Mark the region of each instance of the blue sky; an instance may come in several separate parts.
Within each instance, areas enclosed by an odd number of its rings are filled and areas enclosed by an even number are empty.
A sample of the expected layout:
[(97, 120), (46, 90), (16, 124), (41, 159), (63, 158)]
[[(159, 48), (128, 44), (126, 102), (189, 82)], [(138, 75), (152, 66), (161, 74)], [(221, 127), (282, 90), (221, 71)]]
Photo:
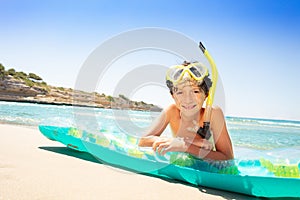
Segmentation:
[[(226, 102), (225, 115), (230, 116), (237, 116), (300, 120), (300, 96), (299, 91), (300, 57), (300, 1), (294, 0), (230, 0), (168, 1), (149, 0), (141, 1), (134, 0), (120, 1), (90, 1), (30, 1), (0, 0), (0, 27), (0, 62), (7, 68), (14, 68), (19, 71), (33, 72), (41, 76), (49, 84), (58, 86), (73, 87), (81, 66), (93, 50), (106, 40), (122, 32), (143, 27), (157, 27), (177, 31), (196, 41), (203, 41), (214, 58), (218, 68), (225, 92)], [(157, 100), (157, 94), (147, 95), (141, 90), (139, 97), (152, 102), (165, 106), (161, 99), (166, 99), (166, 90), (155, 90), (163, 97)], [(155, 92), (148, 89), (147, 93)]]

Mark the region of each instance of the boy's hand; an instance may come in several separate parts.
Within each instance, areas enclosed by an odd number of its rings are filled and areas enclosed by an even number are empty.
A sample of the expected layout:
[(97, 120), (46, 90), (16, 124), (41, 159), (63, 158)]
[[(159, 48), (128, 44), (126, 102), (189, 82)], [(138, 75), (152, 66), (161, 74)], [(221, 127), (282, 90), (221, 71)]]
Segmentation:
[(152, 147), (154, 151), (158, 152), (159, 154), (163, 155), (167, 152), (172, 151), (185, 152), (187, 149), (188, 148), (183, 138), (178, 138), (178, 137), (176, 138), (162, 138), (154, 142)]
[(213, 148), (213, 146), (211, 142), (205, 139), (194, 140), (194, 138), (185, 138), (185, 142), (197, 146), (206, 150), (212, 150)]

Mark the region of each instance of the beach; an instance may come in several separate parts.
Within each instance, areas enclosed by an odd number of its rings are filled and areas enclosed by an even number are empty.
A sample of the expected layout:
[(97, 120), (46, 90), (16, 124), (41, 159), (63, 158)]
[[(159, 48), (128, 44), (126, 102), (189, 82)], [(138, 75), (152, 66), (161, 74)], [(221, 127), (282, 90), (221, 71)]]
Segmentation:
[(172, 180), (168, 180), (150, 176), (138, 174), (119, 169), (102, 163), (89, 154), (78, 152), (68, 148), (57, 142), (49, 140), (42, 135), (37, 128), (0, 124), (0, 200), (31, 199), (55, 200), (58, 199), (128, 199), (132, 200), (137, 199), (170, 199), (174, 200), (179, 199), (203, 199), (207, 200), (218, 199), (257, 199), (255, 198), (224, 191), (207, 188), (197, 187)]

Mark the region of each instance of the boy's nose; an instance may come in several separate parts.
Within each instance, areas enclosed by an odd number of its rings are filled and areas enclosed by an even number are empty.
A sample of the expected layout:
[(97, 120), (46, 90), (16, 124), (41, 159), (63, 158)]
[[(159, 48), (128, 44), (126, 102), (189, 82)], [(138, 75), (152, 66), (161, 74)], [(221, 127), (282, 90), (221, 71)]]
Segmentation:
[(184, 100), (185, 98), (186, 103), (193, 102), (194, 100), (194, 94), (190, 92), (186, 93), (184, 96)]

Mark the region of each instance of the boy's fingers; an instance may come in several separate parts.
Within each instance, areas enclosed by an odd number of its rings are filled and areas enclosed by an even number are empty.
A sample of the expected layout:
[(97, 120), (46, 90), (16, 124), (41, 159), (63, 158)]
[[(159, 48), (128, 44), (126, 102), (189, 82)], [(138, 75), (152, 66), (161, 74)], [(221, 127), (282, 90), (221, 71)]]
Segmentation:
[(156, 142), (153, 143), (152, 148), (155, 152), (157, 148), (159, 144), (160, 143), (156, 141)]
[(168, 148), (163, 148), (161, 152), (162, 155), (165, 155), (170, 149), (170, 147), (166, 147)]
[(165, 150), (168, 146), (168, 144), (164, 143), (165, 144), (161, 144), (158, 146), (156, 151), (160, 154), (163, 155), (165, 152)]
[(156, 150), (156, 148), (162, 143), (166, 141), (166, 138), (160, 138), (156, 140), (152, 145), (152, 148), (155, 152)]

